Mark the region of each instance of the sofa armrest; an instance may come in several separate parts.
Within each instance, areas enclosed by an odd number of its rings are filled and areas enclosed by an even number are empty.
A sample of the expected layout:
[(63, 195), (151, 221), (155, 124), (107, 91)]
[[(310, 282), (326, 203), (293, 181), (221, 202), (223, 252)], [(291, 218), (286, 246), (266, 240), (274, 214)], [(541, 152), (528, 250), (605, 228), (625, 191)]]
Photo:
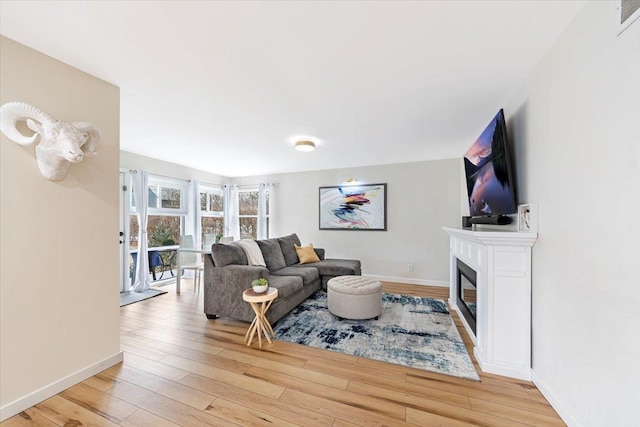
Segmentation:
[(325, 258), (325, 250), (322, 248), (314, 248), (315, 253), (316, 253), (320, 260), (324, 260)]
[(224, 267), (218, 267), (210, 269), (211, 275), (210, 283), (215, 287), (219, 286), (224, 288), (225, 291), (229, 291), (234, 289), (243, 290), (251, 287), (251, 282), (256, 279), (263, 278), (267, 278), (269, 274), (269, 270), (267, 268), (258, 266), (236, 265), (228, 265)]
[(241, 265), (229, 265), (222, 267), (212, 267), (212, 263), (205, 262), (204, 287), (204, 313), (210, 316), (230, 317), (235, 319), (252, 322), (254, 314), (249, 304), (243, 301), (242, 294), (245, 290), (250, 288), (253, 280), (260, 278), (267, 278), (269, 274), (268, 269), (264, 267)]

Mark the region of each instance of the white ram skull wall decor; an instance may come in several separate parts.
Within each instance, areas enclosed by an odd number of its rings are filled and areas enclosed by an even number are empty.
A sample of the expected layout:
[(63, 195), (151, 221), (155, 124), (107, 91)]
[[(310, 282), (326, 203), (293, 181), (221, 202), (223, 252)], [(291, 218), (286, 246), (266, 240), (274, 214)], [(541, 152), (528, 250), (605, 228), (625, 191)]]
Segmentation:
[[(70, 123), (57, 120), (39, 108), (23, 102), (10, 102), (0, 106), (0, 130), (8, 138), (21, 145), (27, 145), (37, 142), (35, 149), (37, 164), (43, 176), (52, 181), (62, 180), (68, 173), (72, 163), (78, 163), (83, 160), (85, 154), (94, 153), (97, 145), (100, 141), (100, 133), (94, 124), (83, 122), (74, 122)], [(31, 136), (26, 136), (18, 130), (17, 125), (19, 121), (25, 121), (28, 128), (36, 133)]]

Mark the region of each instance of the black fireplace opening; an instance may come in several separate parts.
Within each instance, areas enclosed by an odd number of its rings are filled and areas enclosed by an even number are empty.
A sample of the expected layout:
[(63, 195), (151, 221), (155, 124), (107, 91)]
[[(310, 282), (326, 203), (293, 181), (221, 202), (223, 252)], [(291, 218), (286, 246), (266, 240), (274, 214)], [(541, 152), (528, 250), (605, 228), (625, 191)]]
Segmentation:
[(457, 259), (456, 268), (457, 266), (457, 280), (456, 284), (457, 290), (457, 305), (472, 331), (476, 333), (477, 292), (476, 283), (476, 271), (474, 270), (459, 259)]

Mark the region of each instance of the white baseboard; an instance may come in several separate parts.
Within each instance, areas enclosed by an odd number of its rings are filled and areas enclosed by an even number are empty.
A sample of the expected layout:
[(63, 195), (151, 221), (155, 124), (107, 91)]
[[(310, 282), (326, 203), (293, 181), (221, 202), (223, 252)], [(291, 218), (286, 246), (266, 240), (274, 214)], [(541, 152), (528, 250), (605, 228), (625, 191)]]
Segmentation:
[(558, 398), (552, 390), (536, 373), (533, 369), (531, 370), (532, 376), (532, 381), (562, 419), (569, 427), (583, 427)]
[(524, 368), (517, 368), (511, 367), (495, 364), (489, 363), (484, 361), (484, 356), (480, 352), (476, 346), (474, 349), (474, 354), (482, 371), (489, 373), (518, 379), (528, 381), (532, 380), (531, 370)]
[(104, 370), (123, 361), (123, 351), (120, 352), (76, 372), (23, 397), (0, 408), (0, 422), (4, 421), (9, 418), (49, 398), (74, 385), (79, 383)]
[(363, 274), (363, 277), (366, 277), (380, 281), (387, 282), (407, 284), (411, 284), (420, 285), (430, 286), (449, 287), (450, 285), (448, 281), (427, 280), (411, 278), (401, 277), (380, 276), (374, 275), (369, 275)]

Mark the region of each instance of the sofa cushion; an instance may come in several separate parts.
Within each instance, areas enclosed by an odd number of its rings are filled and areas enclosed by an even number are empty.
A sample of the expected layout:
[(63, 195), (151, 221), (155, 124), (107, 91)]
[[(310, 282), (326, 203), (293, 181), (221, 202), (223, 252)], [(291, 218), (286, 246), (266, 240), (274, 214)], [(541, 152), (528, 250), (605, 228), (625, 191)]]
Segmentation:
[(299, 260), (295, 249), (295, 245), (301, 246), (301, 243), (297, 235), (295, 233), (290, 235), (278, 238), (278, 241), (285, 260), (286, 265), (288, 266), (299, 263)]
[(268, 276), (269, 286), (273, 287), (278, 289), (278, 299), (282, 299), (286, 298), (290, 295), (299, 290), (303, 288), (303, 278), (296, 276), (280, 276), (272, 274)]
[(212, 249), (211, 256), (216, 267), (223, 267), (227, 265), (247, 265), (248, 263), (247, 258), (242, 248), (236, 245), (229, 244), (231, 245), (213, 244)]
[(295, 245), (296, 252), (300, 261), (300, 264), (306, 264), (320, 261), (320, 259), (314, 250), (313, 246), (314, 245), (310, 244), (303, 247)]
[(320, 275), (324, 276), (359, 275), (361, 275), (361, 264), (359, 260), (328, 259), (326, 259), (314, 263), (306, 264), (304, 265), (317, 268)]
[(280, 276), (294, 276), (301, 277), (305, 286), (313, 283), (317, 279), (319, 279), (319, 274), (318, 269), (301, 265), (292, 265), (294, 266), (289, 266), (270, 273), (271, 275)]
[(260, 248), (266, 264), (266, 267), (272, 272), (280, 269), (286, 266), (284, 257), (278, 241), (277, 239), (268, 239), (264, 240), (257, 240), (256, 242)]

